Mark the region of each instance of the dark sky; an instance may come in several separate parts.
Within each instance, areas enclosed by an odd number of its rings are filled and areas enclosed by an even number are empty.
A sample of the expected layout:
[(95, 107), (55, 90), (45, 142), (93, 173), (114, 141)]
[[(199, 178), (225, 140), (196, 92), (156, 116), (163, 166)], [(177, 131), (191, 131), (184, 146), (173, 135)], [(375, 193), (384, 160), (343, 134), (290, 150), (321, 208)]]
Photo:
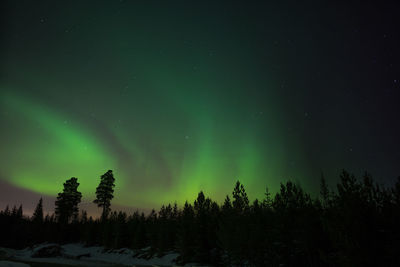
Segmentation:
[(240, 180), (245, 186), (251, 199), (262, 198), (266, 185), (274, 193), (281, 182), (291, 179), (299, 183), (309, 192), (317, 193), (322, 171), (333, 188), (343, 167), (359, 176), (368, 170), (379, 183), (390, 185), (400, 173), (400, 54), (399, 7), (395, 1), (377, 1), (373, 3), (276, 1), (166, 1), (21, 1), (1, 1), (0, 86), (0, 163), (0, 210), (7, 204), (22, 204), (30, 211), (42, 195), (51, 204), (65, 180), (73, 176), (78, 177), (85, 205), (92, 201), (100, 175), (112, 168), (116, 178), (115, 207), (156, 208), (167, 202), (193, 200), (201, 189), (218, 202), (231, 192), (236, 180)]

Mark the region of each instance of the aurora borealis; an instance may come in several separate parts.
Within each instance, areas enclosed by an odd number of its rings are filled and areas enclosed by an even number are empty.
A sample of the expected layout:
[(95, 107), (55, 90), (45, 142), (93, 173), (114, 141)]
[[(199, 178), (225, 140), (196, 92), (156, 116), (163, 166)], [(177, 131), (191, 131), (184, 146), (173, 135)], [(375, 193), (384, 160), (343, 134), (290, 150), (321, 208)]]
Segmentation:
[[(399, 103), (400, 77), (399, 34), (395, 26), (398, 20), (393, 7), (368, 5), (360, 7), (351, 5), (282, 2), (265, 4), (240, 1), (219, 2), (117, 1), (102, 3), (97, 1), (65, 2), (4, 1), (2, 11), (2, 23), (0, 99), (0, 152), (1, 170), (0, 207), (19, 201), (29, 209), (42, 195), (54, 199), (65, 180), (73, 176), (78, 177), (84, 201), (91, 202), (101, 174), (111, 168), (116, 178), (116, 195), (112, 205), (148, 209), (168, 202), (193, 200), (200, 190), (220, 202), (230, 193), (236, 180), (243, 182), (251, 199), (262, 198), (267, 184), (274, 193), (281, 182), (291, 178), (310, 191), (317, 193), (321, 171), (333, 186), (341, 169), (345, 168), (359, 175), (367, 169), (381, 183), (390, 183), (399, 175), (400, 149)], [(11, 196), (6, 192), (20, 192), (20, 196)]]

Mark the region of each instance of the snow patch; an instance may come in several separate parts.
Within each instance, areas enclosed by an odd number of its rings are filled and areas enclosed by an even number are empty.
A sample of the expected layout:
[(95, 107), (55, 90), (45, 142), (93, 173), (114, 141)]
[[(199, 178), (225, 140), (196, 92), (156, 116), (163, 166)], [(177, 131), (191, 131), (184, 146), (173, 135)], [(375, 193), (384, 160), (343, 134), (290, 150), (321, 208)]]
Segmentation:
[(22, 263), (19, 263), (7, 261), (0, 261), (0, 267), (30, 267), (30, 265)]
[(61, 263), (73, 265), (80, 265), (84, 264), (88, 266), (100, 266), (106, 264), (117, 264), (130, 266), (135, 265), (154, 265), (171, 266), (176, 265), (175, 262), (179, 254), (172, 252), (166, 254), (160, 257), (154, 256), (146, 258), (138, 257), (138, 255), (143, 255), (149, 248), (146, 250), (135, 251), (125, 248), (114, 250), (107, 250), (103, 247), (87, 247), (82, 244), (68, 244), (60, 246), (62, 250), (61, 257), (48, 257), (44, 258), (32, 257), (44, 249), (54, 247), (60, 245), (46, 243), (48, 244), (41, 244), (34, 247), (16, 251), (13, 258), (23, 261), (57, 263)]

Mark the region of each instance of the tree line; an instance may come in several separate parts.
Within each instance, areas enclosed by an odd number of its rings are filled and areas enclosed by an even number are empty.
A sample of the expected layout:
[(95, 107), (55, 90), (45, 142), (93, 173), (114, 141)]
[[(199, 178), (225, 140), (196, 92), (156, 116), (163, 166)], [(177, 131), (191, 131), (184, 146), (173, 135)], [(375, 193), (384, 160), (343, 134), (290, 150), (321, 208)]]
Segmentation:
[(85, 211), (79, 212), (78, 205), (82, 196), (78, 189), (77, 178), (72, 178), (64, 183), (64, 190), (57, 196), (55, 214), (44, 216), (41, 198), (32, 217), (23, 216), (22, 207), (0, 211), (0, 246), (20, 248), (46, 241), (59, 243), (82, 242), (88, 245), (101, 245), (108, 249), (129, 248), (136, 250), (150, 246), (147, 256), (156, 255), (160, 256), (170, 252), (179, 252), (178, 263), (196, 262), (216, 266), (399, 266), (400, 260), (400, 176), (393, 187), (385, 187), (377, 184), (367, 172), (360, 180), (343, 169), (335, 191), (329, 188), (323, 176), (321, 178), (320, 195), (314, 198), (299, 185), (290, 181), (281, 184), (278, 192), (272, 197), (267, 187), (263, 199), (250, 202), (243, 185), (239, 181), (235, 184), (231, 195), (227, 195), (221, 206), (201, 191), (193, 203), (186, 202), (181, 209), (176, 203), (163, 205), (158, 211), (153, 210), (146, 215), (137, 211), (129, 215), (124, 212), (111, 211), (110, 207), (113, 196), (115, 180), (111, 170), (101, 176), (100, 183), (96, 190), (96, 198), (94, 202), (103, 210), (100, 218), (89, 217)]

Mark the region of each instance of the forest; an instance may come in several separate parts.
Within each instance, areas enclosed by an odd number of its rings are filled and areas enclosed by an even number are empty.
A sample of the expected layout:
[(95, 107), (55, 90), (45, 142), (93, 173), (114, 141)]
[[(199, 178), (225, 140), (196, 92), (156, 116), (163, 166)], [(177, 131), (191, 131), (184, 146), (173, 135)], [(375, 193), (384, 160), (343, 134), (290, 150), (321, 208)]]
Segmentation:
[(8, 208), (0, 212), (0, 247), (21, 248), (44, 242), (68, 243), (79, 242), (88, 246), (99, 245), (111, 249), (124, 248), (137, 249), (149, 247), (152, 255), (161, 255), (173, 251), (179, 253), (178, 264), (193, 262), (215, 266), (399, 266), (400, 262), (400, 176), (392, 187), (383, 186), (375, 182), (367, 172), (362, 178), (357, 178), (345, 170), (341, 172), (339, 181), (334, 189), (329, 188), (323, 176), (321, 176), (319, 196), (313, 197), (294, 182), (288, 181), (280, 184), (280, 190), (273, 196), (266, 187), (264, 198), (250, 203), (243, 184), (238, 181), (234, 186), (231, 195), (227, 195), (224, 202), (219, 204), (200, 191), (192, 204), (187, 202), (181, 207), (175, 203), (165, 204), (158, 211), (154, 210), (147, 214), (137, 211), (132, 214), (111, 210), (111, 203), (114, 193), (114, 179), (111, 169), (101, 177), (94, 202), (102, 209), (102, 215), (98, 218), (88, 217), (86, 212), (78, 208), (82, 195), (78, 190), (79, 182), (73, 177), (65, 182), (63, 191), (57, 195), (55, 214), (43, 214), (42, 198), (38, 203), (32, 217), (24, 216), (22, 207)]

